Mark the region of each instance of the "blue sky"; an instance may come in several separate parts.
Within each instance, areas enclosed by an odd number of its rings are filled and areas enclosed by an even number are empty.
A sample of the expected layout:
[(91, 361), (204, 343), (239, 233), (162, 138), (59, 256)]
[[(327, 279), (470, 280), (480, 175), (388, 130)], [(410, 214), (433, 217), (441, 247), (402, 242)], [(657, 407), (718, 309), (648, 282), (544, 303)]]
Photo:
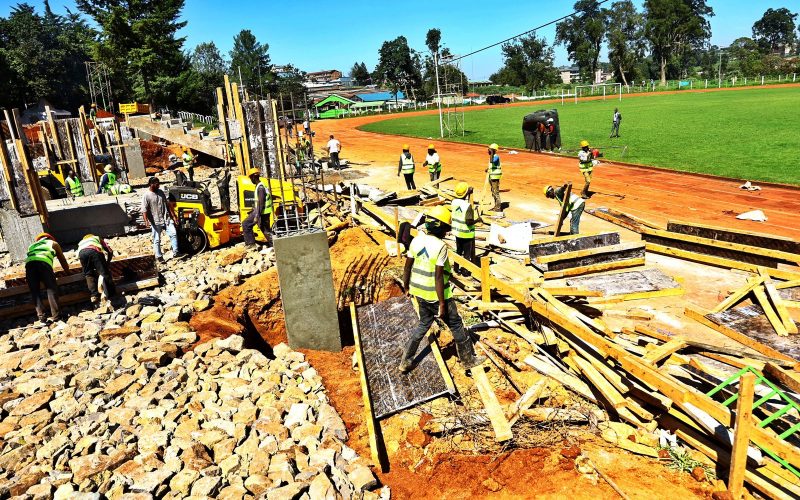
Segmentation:
[[(364, 61), (372, 71), (378, 59), (378, 50), (383, 41), (404, 35), (415, 50), (426, 50), (424, 43), (426, 31), (435, 27), (441, 29), (443, 42), (454, 54), (465, 54), (550, 21), (572, 12), (574, 0), (562, 1), (507, 0), (498, 4), (472, 0), (435, 2), (419, 0), (406, 0), (402, 2), (386, 2), (355, 0), (339, 5), (335, 2), (318, 0), (275, 1), (241, 0), (235, 1), (187, 0), (182, 17), (189, 23), (180, 33), (187, 38), (185, 48), (189, 49), (204, 41), (214, 41), (225, 55), (231, 49), (233, 37), (242, 29), (250, 29), (260, 42), (269, 44), (272, 62), (276, 64), (291, 63), (303, 70), (339, 69), (347, 74), (355, 61)], [(796, 13), (800, 12), (800, 0), (771, 1), (767, 0), (708, 0), (716, 15), (711, 18), (713, 44), (725, 46), (740, 36), (750, 36), (752, 24), (769, 8), (785, 7)], [(499, 46), (461, 61), (461, 68), (473, 81), (486, 79), (503, 64)], [(74, 9), (74, 0), (52, 0), (51, 5), (56, 12), (64, 12), (64, 6)], [(558, 45), (556, 52), (556, 65), (569, 64), (566, 51)], [(0, 0), (0, 15), (6, 17), (16, 1)], [(538, 32), (552, 44), (555, 28), (551, 26)], [(41, 10), (43, 3), (39, 0), (27, 0)]]

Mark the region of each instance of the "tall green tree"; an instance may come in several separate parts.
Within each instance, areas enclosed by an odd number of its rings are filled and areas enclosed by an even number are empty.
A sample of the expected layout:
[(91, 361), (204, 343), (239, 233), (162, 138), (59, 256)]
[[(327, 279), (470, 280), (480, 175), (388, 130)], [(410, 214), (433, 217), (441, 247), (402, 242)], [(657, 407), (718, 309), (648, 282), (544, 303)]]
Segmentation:
[(420, 68), (421, 62), (419, 56), (408, 45), (407, 39), (402, 35), (393, 40), (384, 42), (379, 50), (379, 61), (374, 72), (374, 80), (390, 87), (396, 94), (398, 90), (403, 90), (407, 96), (414, 96), (421, 87), (422, 78)]
[(651, 48), (653, 57), (659, 64), (659, 73), (661, 85), (665, 85), (667, 76), (667, 66), (672, 58), (681, 59), (685, 51), (704, 46), (711, 35), (710, 23), (707, 18), (713, 15), (713, 9), (707, 5), (706, 0), (644, 0), (645, 20), (644, 34)]
[(229, 69), (228, 64), (219, 51), (214, 42), (205, 42), (197, 45), (188, 57), (190, 65), (180, 74), (178, 87), (177, 104), (180, 109), (205, 114), (216, 115), (215, 103), (216, 87), (221, 86), (225, 75)]
[(570, 60), (577, 64), (580, 70), (582, 78), (587, 81), (594, 81), (599, 59), (601, 45), (606, 32), (606, 17), (596, 0), (579, 0), (573, 5), (577, 14), (557, 23), (555, 43), (565, 45)]
[(557, 70), (553, 65), (554, 53), (553, 48), (548, 45), (545, 38), (538, 38), (534, 33), (502, 45), (502, 51), (504, 58), (504, 66), (496, 73), (491, 76), (490, 80), (494, 83), (502, 85), (523, 86), (529, 91), (538, 90), (561, 81)]
[(350, 71), (350, 76), (352, 80), (355, 85), (368, 85), (371, 81), (371, 76), (364, 62), (359, 63), (355, 62)]
[(753, 39), (757, 42), (764, 51), (771, 51), (775, 52), (780, 50), (795, 43), (795, 20), (798, 14), (792, 13), (787, 9), (783, 8), (776, 9), (768, 8), (759, 20), (755, 22), (752, 28)]
[(234, 44), (230, 53), (231, 63), (231, 72), (236, 80), (241, 72), (241, 85), (246, 85), (257, 92), (262, 87), (268, 87), (275, 81), (270, 58), (268, 53), (269, 45), (260, 43), (250, 30), (241, 30), (234, 38)]
[(609, 60), (618, 81), (627, 85), (636, 78), (636, 69), (644, 53), (644, 42), (642, 30), (643, 18), (631, 0), (621, 0), (613, 3), (610, 8), (605, 11), (607, 29), (606, 36)]
[(93, 46), (94, 59), (106, 63), (112, 70), (112, 86), (125, 97), (152, 103), (170, 103), (174, 101), (180, 73), (186, 68), (187, 62), (182, 50), (185, 37), (178, 37), (176, 33), (186, 25), (186, 21), (179, 21), (185, 0), (75, 0), (79, 10), (93, 19), (101, 30)]
[(756, 76), (760, 74), (765, 70), (764, 65), (763, 56), (759, 49), (759, 44), (751, 38), (745, 37), (740, 37), (732, 42), (728, 48), (727, 52), (732, 60), (734, 60), (740, 76)]

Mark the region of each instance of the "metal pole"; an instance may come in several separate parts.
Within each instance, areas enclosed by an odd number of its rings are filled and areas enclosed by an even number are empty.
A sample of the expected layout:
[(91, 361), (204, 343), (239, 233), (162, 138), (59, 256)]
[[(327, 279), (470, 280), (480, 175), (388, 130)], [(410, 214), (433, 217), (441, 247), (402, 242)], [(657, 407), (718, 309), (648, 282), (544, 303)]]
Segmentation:
[(722, 52), (720, 48), (718, 51), (719, 58), (718, 67), (718, 88), (721, 88), (721, 54)]
[(436, 81), (436, 85), (438, 100), (439, 123), (440, 125), (440, 137), (443, 138), (444, 137), (443, 132), (442, 109), (442, 99), (438, 71), (438, 49), (434, 54), (435, 75)]

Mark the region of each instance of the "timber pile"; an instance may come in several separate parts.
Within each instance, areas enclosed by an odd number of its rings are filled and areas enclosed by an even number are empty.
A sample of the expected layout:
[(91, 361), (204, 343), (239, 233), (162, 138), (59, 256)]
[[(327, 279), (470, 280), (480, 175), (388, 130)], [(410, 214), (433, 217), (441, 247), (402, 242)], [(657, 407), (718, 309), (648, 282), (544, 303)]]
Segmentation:
[(562, 236), (533, 240), (530, 245), (530, 257), (532, 266), (544, 273), (544, 279), (558, 278), (614, 269), (644, 265), (645, 259), (645, 246), (641, 243), (620, 243), (620, 237), (618, 233), (601, 233), (603, 234)]

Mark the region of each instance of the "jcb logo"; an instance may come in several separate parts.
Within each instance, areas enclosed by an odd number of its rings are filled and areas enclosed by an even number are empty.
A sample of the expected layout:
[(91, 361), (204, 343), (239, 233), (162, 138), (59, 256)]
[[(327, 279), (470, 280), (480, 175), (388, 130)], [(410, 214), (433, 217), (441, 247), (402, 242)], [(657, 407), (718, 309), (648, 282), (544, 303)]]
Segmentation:
[(199, 200), (199, 195), (195, 194), (187, 193), (181, 193), (180, 198), (181, 196), (181, 200), (189, 200), (194, 201)]

